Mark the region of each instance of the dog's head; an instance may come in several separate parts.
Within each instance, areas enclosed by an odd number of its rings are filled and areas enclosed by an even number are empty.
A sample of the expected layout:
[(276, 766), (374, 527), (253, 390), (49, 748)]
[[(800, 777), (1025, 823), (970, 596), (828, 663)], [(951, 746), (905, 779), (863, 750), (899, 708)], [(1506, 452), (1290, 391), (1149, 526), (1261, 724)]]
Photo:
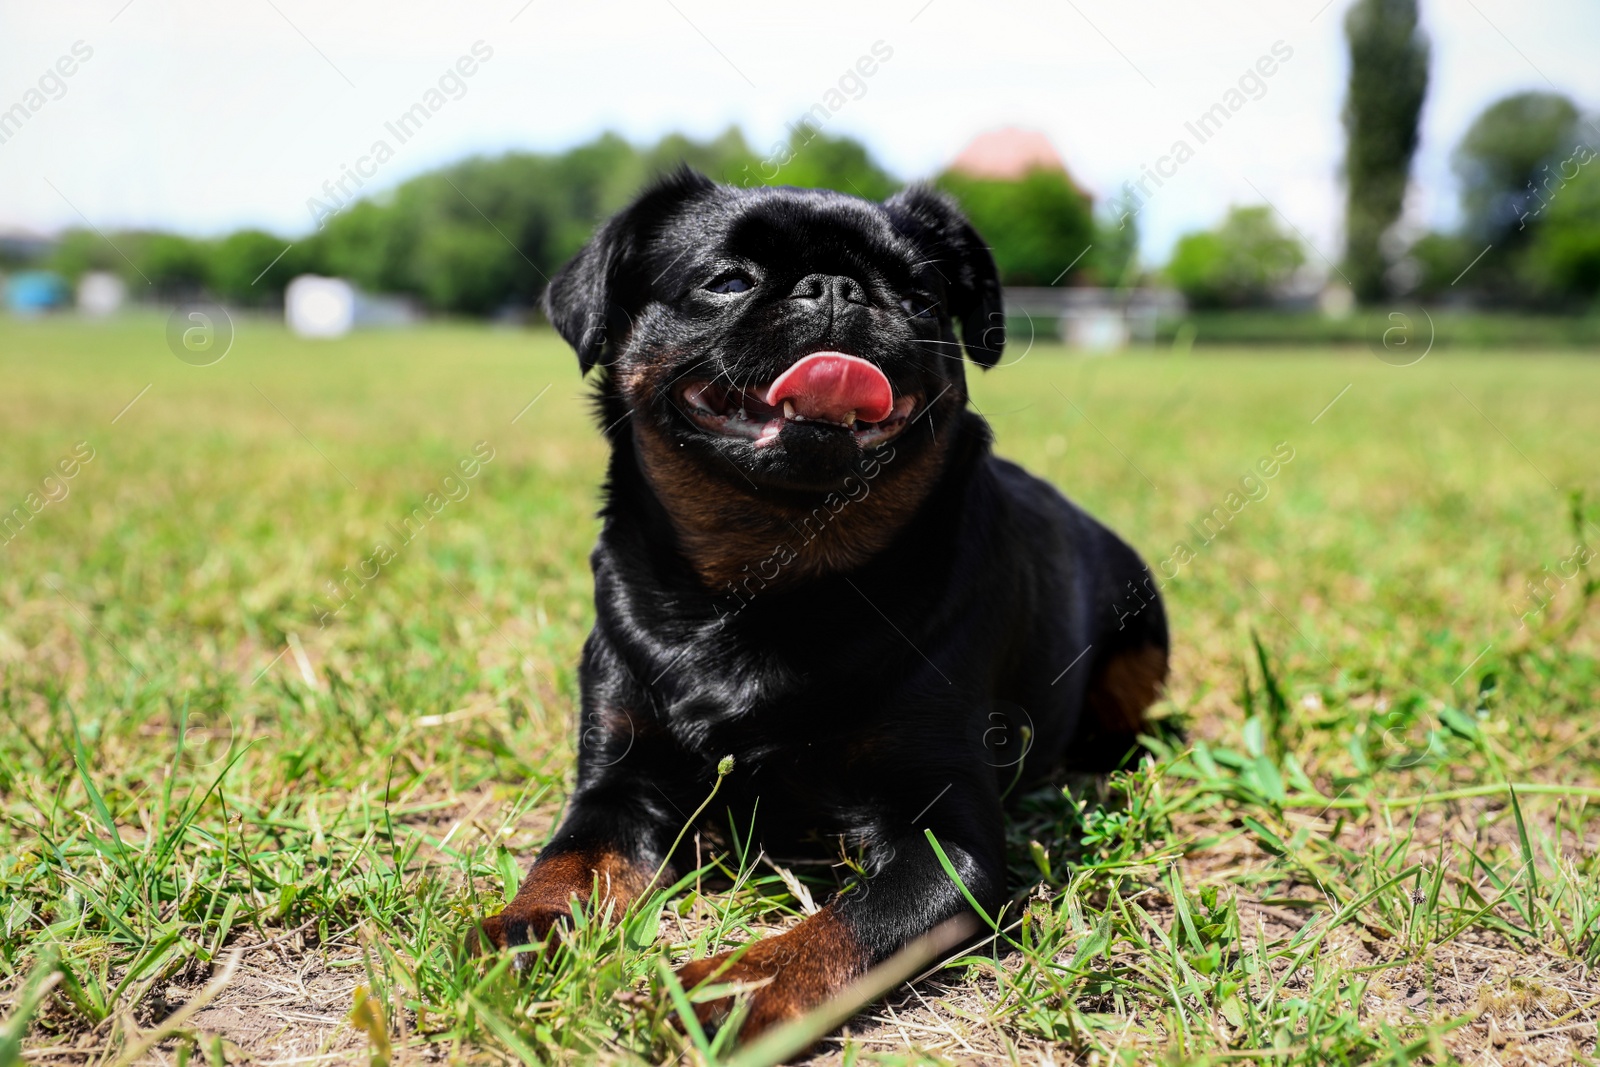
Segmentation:
[(944, 195), (913, 186), (880, 204), (829, 191), (721, 186), (683, 169), (651, 187), (605, 225), (549, 285), (544, 306), (555, 327), (575, 348), (583, 371), (603, 365), (608, 418), (628, 417), (641, 447), (696, 461), (706, 477), (737, 489), (802, 494), (835, 491), (867, 455), (895, 441), (895, 453), (932, 449), (967, 404), (962, 352), (985, 368), (994, 365), (1005, 342), (1000, 287), (992, 257), (973, 228)]

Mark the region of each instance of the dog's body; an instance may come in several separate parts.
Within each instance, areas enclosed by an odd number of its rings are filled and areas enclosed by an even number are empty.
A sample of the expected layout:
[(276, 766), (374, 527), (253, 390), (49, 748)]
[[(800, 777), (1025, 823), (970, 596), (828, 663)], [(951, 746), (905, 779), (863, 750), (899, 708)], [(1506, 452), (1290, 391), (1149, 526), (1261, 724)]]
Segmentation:
[(930, 830), (976, 901), (992, 914), (1005, 897), (1002, 794), (1063, 765), (1108, 770), (1129, 752), (1166, 674), (1167, 634), (1159, 600), (1128, 614), (1129, 588), (1148, 590), (1147, 571), (1133, 551), (1045, 483), (991, 454), (988, 426), (968, 409), (957, 321), (968, 357), (990, 367), (1004, 345), (998, 281), (989, 253), (946, 199), (916, 188), (879, 206), (836, 194), (784, 189), (736, 191), (684, 172), (658, 185), (606, 226), (551, 286), (546, 307), (585, 365), (605, 362), (600, 408), (613, 447), (602, 535), (593, 555), (597, 623), (584, 649), (578, 781), (565, 820), (507, 909), (484, 926), (502, 947), (538, 942), (568, 914), (572, 896), (618, 910), (644, 890), (731, 754), (718, 802), (771, 853), (862, 851), (866, 875), (788, 933), (682, 969), (684, 983), (772, 978), (753, 994), (745, 1036), (813, 1007), (917, 936), (969, 909), (926, 838)]

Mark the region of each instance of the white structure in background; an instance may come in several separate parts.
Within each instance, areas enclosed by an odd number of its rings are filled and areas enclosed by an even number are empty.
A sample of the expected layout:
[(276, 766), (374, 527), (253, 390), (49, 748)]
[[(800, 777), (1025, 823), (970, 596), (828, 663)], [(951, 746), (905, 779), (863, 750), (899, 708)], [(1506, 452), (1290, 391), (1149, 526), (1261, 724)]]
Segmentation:
[(1337, 319), (1347, 318), (1354, 310), (1355, 302), (1353, 292), (1350, 286), (1330, 280), (1316, 296), (1317, 307), (1324, 316)]
[(1058, 337), (1072, 348), (1093, 352), (1113, 352), (1126, 348), (1130, 341), (1153, 342), (1159, 317), (1182, 315), (1185, 303), (1175, 291), (1156, 289), (1057, 288), (1049, 287), (1029, 288), (1013, 287), (1005, 290), (1003, 296), (1011, 343), (1025, 342), (1026, 320), (1032, 320), (1034, 338)]
[(1115, 307), (1097, 307), (1089, 309), (1069, 311), (1060, 319), (1060, 332), (1068, 347), (1093, 352), (1112, 352), (1126, 349), (1131, 337), (1130, 323)]
[(116, 313), (125, 302), (127, 291), (125, 283), (116, 275), (102, 271), (89, 271), (80, 277), (76, 292), (76, 305), (82, 314), (95, 318), (107, 317)]
[(419, 322), (421, 316), (413, 302), (406, 296), (371, 294), (356, 290), (355, 325), (362, 328), (404, 327)]
[(303, 274), (292, 280), (285, 290), (285, 319), (290, 329), (299, 336), (310, 338), (340, 338), (356, 327), (403, 327), (417, 322), (421, 316), (409, 298), (401, 296), (366, 294), (344, 279)]
[[(1034, 339), (1059, 338), (1072, 348), (1093, 352), (1121, 351), (1133, 340), (1154, 341), (1158, 316), (1182, 314), (1183, 300), (1172, 291), (1148, 289), (1122, 290), (1053, 286), (1034, 288), (1009, 288), (1003, 293), (1010, 345), (1026, 345), (1030, 319)], [(1077, 187), (1049, 138), (1038, 131), (1007, 127), (979, 134), (953, 160), (949, 169), (980, 179), (1017, 181), (1036, 171), (1055, 172)], [(1059, 283), (1087, 249), (1062, 248), (1058, 251), (1063, 268)]]
[(299, 336), (310, 338), (336, 338), (346, 335), (355, 324), (356, 290), (347, 280), (307, 274), (294, 278), (285, 289), (285, 317), (290, 330)]

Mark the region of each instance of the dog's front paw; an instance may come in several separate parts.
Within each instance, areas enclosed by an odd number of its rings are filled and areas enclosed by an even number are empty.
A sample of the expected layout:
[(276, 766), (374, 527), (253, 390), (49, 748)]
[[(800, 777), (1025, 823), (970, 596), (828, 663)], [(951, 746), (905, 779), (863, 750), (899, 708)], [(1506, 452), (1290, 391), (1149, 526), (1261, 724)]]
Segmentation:
[(677, 971), (677, 978), (687, 991), (699, 986), (733, 986), (726, 995), (695, 1004), (695, 1014), (702, 1025), (721, 1025), (733, 1010), (736, 995), (748, 995), (749, 1010), (738, 1032), (742, 1042), (803, 1015), (839, 992), (866, 969), (868, 961), (853, 939), (842, 935), (840, 924), (826, 911), (783, 934), (751, 943), (737, 950), (686, 964)]
[(764, 995), (778, 980), (780, 968), (768, 958), (771, 953), (758, 951), (767, 942), (755, 942), (744, 949), (690, 962), (677, 970), (677, 979), (686, 991), (693, 992), (697, 987), (730, 986), (727, 995), (694, 1003), (694, 1012), (701, 1025), (713, 1029), (723, 1024), (733, 1010), (737, 994), (749, 994), (750, 1011), (741, 1027), (741, 1038), (746, 1039), (786, 1019), (802, 1013), (804, 1009), (790, 1012), (781, 1003), (783, 997)]
[(482, 934), (487, 943), (483, 947), (488, 951), (523, 948), (518, 958), (519, 968), (528, 953), (541, 951), (549, 945), (552, 933), (568, 926), (571, 918), (570, 909), (566, 906), (543, 904), (520, 906), (515, 901), (499, 914), (485, 918), (481, 923)]

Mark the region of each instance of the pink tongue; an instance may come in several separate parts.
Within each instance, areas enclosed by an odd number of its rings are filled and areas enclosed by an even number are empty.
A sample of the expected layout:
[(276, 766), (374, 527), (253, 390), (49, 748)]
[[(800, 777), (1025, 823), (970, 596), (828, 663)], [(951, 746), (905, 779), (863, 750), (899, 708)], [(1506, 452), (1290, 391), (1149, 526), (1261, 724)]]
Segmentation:
[(767, 405), (778, 407), (786, 400), (792, 401), (797, 413), (805, 417), (840, 422), (853, 410), (857, 419), (864, 422), (878, 422), (887, 417), (893, 409), (893, 394), (889, 381), (878, 368), (866, 360), (840, 352), (826, 351), (811, 354), (799, 360), (774, 381), (765, 398)]

